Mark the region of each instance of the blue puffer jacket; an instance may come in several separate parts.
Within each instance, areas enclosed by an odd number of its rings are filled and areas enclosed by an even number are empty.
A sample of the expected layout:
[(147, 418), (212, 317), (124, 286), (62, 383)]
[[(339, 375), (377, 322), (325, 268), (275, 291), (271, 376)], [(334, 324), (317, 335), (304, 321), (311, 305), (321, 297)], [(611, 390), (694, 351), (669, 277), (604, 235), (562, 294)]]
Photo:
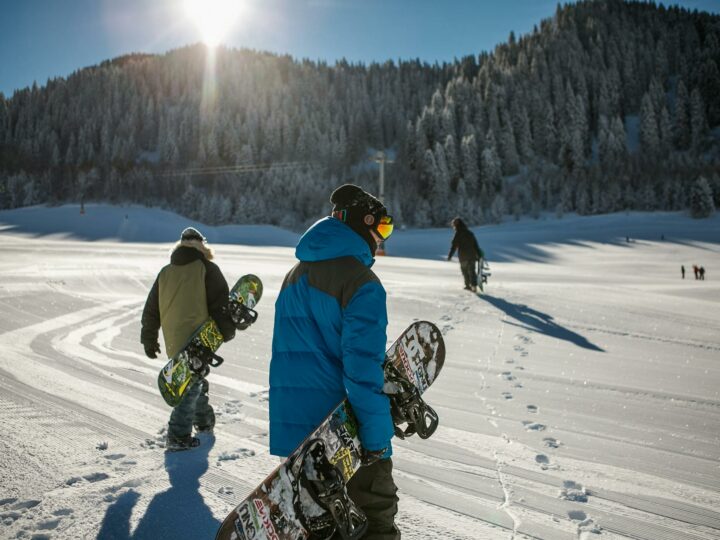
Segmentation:
[(340, 401), (348, 397), (360, 425), (360, 440), (367, 450), (389, 449), (393, 430), (388, 398), (382, 391), (384, 380), (382, 366), (385, 355), (387, 318), (385, 289), (370, 268), (374, 261), (367, 243), (346, 224), (329, 216), (317, 222), (303, 235), (296, 249), (296, 256), (300, 262), (287, 274), (276, 303), (275, 320), (270, 369), (270, 454), (282, 456), (290, 455)]

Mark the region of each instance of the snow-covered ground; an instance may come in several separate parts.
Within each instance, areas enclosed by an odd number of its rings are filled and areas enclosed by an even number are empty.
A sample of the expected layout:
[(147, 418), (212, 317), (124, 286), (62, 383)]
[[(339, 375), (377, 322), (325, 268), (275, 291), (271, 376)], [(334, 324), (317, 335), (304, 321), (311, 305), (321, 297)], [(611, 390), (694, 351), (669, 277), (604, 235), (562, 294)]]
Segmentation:
[[(444, 261), (450, 230), (399, 231), (386, 246), (393, 256), (378, 259), (375, 269), (388, 291), (391, 338), (416, 318), (433, 320), (444, 330), (448, 354), (443, 374), (426, 396), (441, 416), (441, 426), (432, 439), (395, 442), (395, 476), (400, 489), (399, 523), (405, 539), (588, 539), (592, 538), (709, 539), (720, 535), (720, 217), (694, 221), (679, 214), (621, 214), (600, 217), (533, 220), (475, 229), (494, 271), (485, 296), (463, 292), (458, 264)], [(84, 216), (73, 206), (0, 212), (0, 420), (0, 538), (211, 539), (220, 521), (277, 463), (267, 452), (267, 376), (274, 302), (284, 274), (294, 262), (292, 246), (298, 235), (270, 227), (199, 227), (213, 241), (256, 245), (216, 244), (217, 261), (230, 281), (249, 271), (260, 275), (266, 285), (259, 323), (220, 350), (227, 362), (210, 376), (211, 398), (218, 414), (217, 434), (193, 452), (165, 455), (160, 445), (169, 413), (154, 383), (162, 362), (145, 359), (139, 341), (139, 317), (150, 284), (167, 259), (170, 243), (190, 221), (160, 210), (87, 205)], [(705, 265), (707, 281), (693, 280), (691, 264)], [(680, 264), (689, 272), (681, 281)]]

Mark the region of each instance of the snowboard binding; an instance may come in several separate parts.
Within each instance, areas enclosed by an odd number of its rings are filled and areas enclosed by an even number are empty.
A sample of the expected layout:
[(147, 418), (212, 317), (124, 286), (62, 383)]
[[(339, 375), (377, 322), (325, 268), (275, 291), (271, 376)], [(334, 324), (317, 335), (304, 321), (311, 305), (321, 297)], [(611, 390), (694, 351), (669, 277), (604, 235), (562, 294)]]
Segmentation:
[(244, 304), (237, 302), (232, 302), (227, 305), (226, 309), (230, 316), (235, 326), (239, 330), (246, 330), (251, 324), (255, 323), (258, 317), (258, 313)]
[[(367, 519), (363, 512), (348, 496), (342, 474), (328, 459), (326, 453), (326, 445), (322, 439), (314, 439), (307, 442), (303, 450), (293, 461), (289, 469), (297, 472), (292, 482), (293, 492), (293, 505), (302, 525), (310, 534), (312, 540), (327, 540), (337, 533), (345, 540), (359, 540), (367, 530)], [(301, 490), (305, 490), (310, 497), (323, 511), (316, 515), (310, 516), (308, 512), (303, 510), (303, 503), (301, 499)]]
[(205, 378), (209, 373), (211, 367), (218, 367), (224, 362), (223, 358), (216, 354), (211, 350), (201, 344), (197, 344), (194, 339), (188, 346), (186, 350), (188, 357), (188, 365), (193, 372), (201, 378)]
[[(398, 391), (394, 393), (389, 393), (391, 412), (396, 437), (403, 439), (417, 433), (420, 438), (427, 439), (435, 432), (439, 424), (439, 418), (437, 414), (421, 397), (417, 387), (400, 374), (394, 364), (388, 363), (385, 368), (386, 381), (394, 385)], [(399, 427), (403, 424), (407, 424), (405, 428)]]

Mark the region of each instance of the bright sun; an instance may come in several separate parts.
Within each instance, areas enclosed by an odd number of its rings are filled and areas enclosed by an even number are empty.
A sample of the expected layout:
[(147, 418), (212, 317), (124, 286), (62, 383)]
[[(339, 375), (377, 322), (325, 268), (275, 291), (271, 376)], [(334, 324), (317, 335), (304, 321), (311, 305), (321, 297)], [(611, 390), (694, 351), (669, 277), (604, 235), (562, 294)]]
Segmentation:
[(242, 0), (184, 0), (185, 11), (188, 16), (201, 32), (203, 40), (208, 46), (217, 46), (225, 36), (237, 19), (240, 13)]

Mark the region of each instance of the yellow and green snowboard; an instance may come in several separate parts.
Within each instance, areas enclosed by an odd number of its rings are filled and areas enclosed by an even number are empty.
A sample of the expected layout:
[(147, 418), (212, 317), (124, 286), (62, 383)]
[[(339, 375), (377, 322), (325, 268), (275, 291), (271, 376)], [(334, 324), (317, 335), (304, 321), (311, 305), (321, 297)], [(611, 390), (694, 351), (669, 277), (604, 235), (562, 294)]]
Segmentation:
[[(213, 318), (208, 318), (192, 335), (181, 351), (171, 358), (158, 374), (158, 387), (163, 398), (168, 405), (175, 407), (180, 404), (188, 387), (196, 380), (205, 376), (209, 371), (209, 367), (218, 367), (224, 360), (215, 353), (223, 342), (223, 337)], [(254, 308), (262, 296), (263, 288), (261, 280), (256, 275), (248, 274), (240, 278), (230, 291), (227, 309), (237, 326), (253, 322), (258, 317)]]

